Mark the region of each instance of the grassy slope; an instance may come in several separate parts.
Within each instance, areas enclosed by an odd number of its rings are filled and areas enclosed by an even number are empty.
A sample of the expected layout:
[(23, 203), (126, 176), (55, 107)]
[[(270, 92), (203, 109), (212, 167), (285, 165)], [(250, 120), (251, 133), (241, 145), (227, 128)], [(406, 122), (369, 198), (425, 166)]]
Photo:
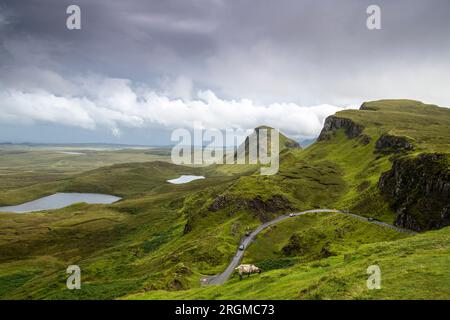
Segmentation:
[[(342, 254), (311, 262), (297, 264), (291, 267), (264, 272), (260, 275), (254, 275), (240, 282), (237, 276), (222, 286), (212, 286), (176, 292), (156, 291), (129, 296), (128, 299), (450, 299), (450, 272), (448, 268), (450, 261), (450, 227), (438, 231), (434, 231), (394, 241), (382, 241), (370, 244), (363, 244), (353, 251), (348, 251), (346, 257)], [(379, 265), (381, 269), (382, 281), (380, 290), (368, 290), (366, 286), (367, 275), (366, 271), (367, 267), (374, 264)]]
[[(270, 268), (270, 264), (278, 261), (289, 264), (289, 261), (296, 262), (312, 261), (323, 257), (323, 248), (326, 248), (327, 254), (338, 255), (353, 250), (363, 244), (381, 241), (394, 240), (403, 238), (408, 235), (401, 233), (348, 216), (337, 214), (324, 213), (322, 214), (309, 214), (285, 221), (261, 233), (245, 254), (243, 261), (245, 263), (258, 263), (265, 271), (264, 265), (267, 264)], [(283, 248), (288, 249), (287, 245), (292, 244), (293, 235), (297, 241), (298, 251), (294, 247), (292, 251), (283, 251)]]

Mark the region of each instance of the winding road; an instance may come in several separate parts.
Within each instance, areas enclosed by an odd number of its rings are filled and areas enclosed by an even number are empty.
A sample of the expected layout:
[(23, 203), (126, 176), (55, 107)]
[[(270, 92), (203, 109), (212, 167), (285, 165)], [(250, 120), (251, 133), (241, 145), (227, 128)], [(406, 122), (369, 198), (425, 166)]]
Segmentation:
[(339, 213), (351, 216), (361, 220), (366, 221), (385, 227), (395, 230), (399, 232), (411, 233), (415, 233), (413, 231), (396, 227), (396, 226), (383, 222), (375, 220), (370, 220), (369, 218), (347, 212), (333, 209), (314, 209), (295, 213), (294, 212), (292, 217), (288, 214), (279, 216), (271, 221), (264, 223), (259, 226), (248, 236), (243, 240), (239, 246), (244, 246), (244, 250), (238, 250), (237, 252), (228, 266), (225, 271), (220, 274), (214, 276), (202, 278), (201, 281), (202, 284), (214, 285), (218, 285), (222, 284), (227, 281), (235, 269), (239, 264), (244, 254), (245, 250), (248, 246), (255, 238), (259, 233), (268, 227), (287, 219), (292, 219), (293, 217), (303, 215), (309, 213)]

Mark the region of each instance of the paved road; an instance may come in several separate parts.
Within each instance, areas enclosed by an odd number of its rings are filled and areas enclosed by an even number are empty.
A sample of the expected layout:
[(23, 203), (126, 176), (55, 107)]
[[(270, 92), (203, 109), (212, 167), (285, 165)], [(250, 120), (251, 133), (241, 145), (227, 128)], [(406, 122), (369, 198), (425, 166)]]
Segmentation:
[[(236, 254), (228, 266), (225, 271), (220, 274), (214, 276), (208, 277), (201, 279), (202, 284), (216, 285), (225, 283), (233, 272), (235, 268), (239, 265), (244, 253), (248, 246), (260, 232), (270, 226), (278, 223), (286, 219), (293, 218), (288, 214), (278, 217), (268, 222), (264, 223), (259, 226), (247, 237), (239, 244), (244, 246), (244, 250), (238, 250)], [(296, 213), (293, 213), (293, 216), (298, 216), (303, 215), (309, 213), (320, 213), (324, 212), (333, 213), (340, 213), (351, 216), (364, 221), (369, 221), (367, 217), (365, 217), (354, 214), (333, 209), (314, 209)], [(399, 232), (413, 233), (415, 232), (405, 229), (399, 228), (390, 224), (379, 221), (373, 220), (369, 222), (382, 226), (390, 228)]]

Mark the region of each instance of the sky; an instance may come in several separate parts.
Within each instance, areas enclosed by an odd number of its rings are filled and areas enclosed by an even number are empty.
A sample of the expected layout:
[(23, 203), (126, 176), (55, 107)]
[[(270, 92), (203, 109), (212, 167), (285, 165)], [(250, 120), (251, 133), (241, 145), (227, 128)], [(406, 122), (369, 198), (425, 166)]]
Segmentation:
[[(210, 0), (88, 1), (42, 0), (0, 0), (0, 141), (25, 142), (81, 143), (96, 142), (160, 145), (171, 144), (170, 135), (176, 128), (188, 128), (199, 122), (204, 128), (225, 129), (237, 128), (248, 129), (261, 125), (269, 125), (296, 139), (312, 138), (318, 135), (327, 116), (347, 108), (358, 108), (363, 101), (391, 98), (408, 98), (450, 107), (450, 2), (446, 0), (339, 0), (242, 0), (238, 1)], [(70, 30), (66, 27), (67, 7), (76, 3), (81, 9), (81, 30)], [(369, 30), (366, 25), (368, 5), (377, 4), (381, 10), (381, 30)]]

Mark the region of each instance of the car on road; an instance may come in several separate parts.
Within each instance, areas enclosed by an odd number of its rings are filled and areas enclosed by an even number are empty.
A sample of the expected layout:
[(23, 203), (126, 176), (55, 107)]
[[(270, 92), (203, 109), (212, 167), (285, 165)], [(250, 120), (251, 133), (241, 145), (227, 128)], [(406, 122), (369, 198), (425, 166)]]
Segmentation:
[(372, 221), (376, 220), (372, 217), (367, 218), (368, 221)]
[(290, 213), (289, 216), (290, 217), (294, 217), (294, 213)]
[(239, 246), (239, 250), (242, 251), (246, 248), (245, 247), (243, 244)]

